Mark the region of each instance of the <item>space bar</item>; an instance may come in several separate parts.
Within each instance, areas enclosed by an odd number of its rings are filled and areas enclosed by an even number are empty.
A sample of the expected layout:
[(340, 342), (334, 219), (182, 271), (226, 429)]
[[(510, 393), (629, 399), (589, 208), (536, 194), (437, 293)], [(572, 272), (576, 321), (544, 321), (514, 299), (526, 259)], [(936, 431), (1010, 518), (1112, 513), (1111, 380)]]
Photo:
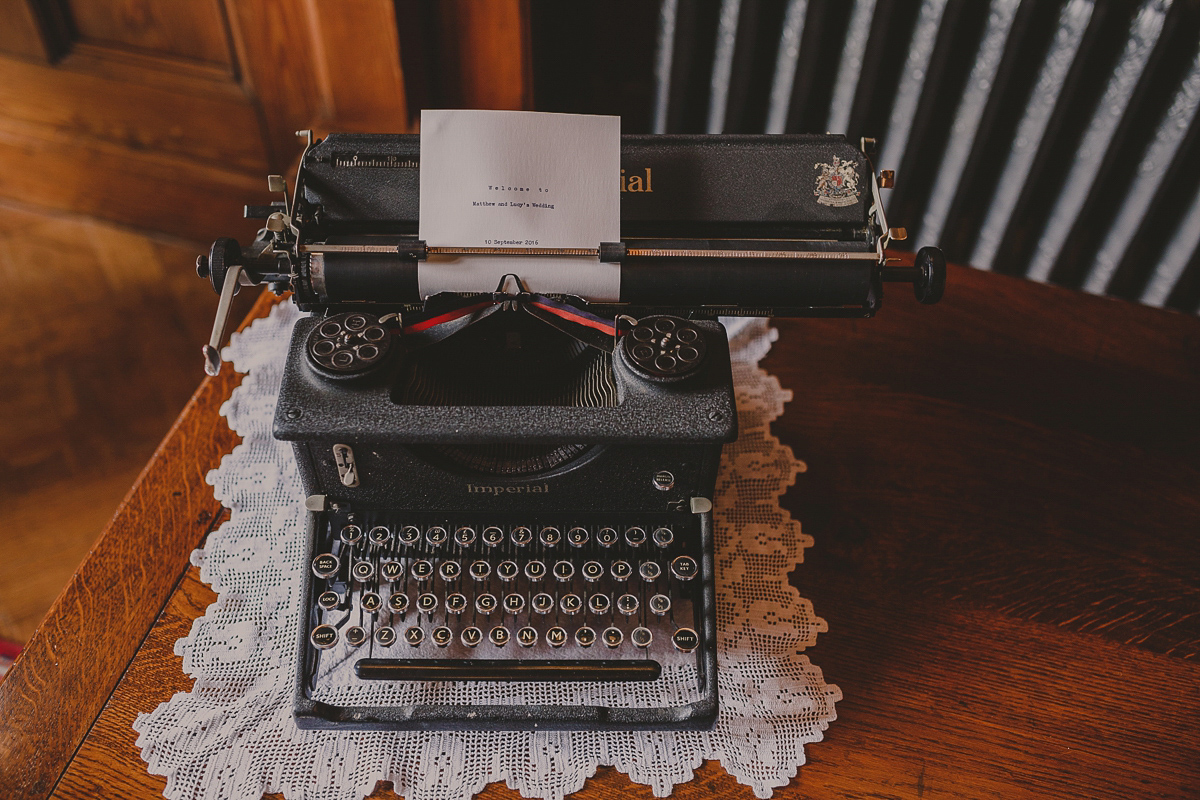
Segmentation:
[(355, 672), (360, 679), (371, 680), (458, 681), (650, 681), (658, 678), (661, 672), (660, 664), (653, 660), (537, 660), (372, 659), (360, 659), (355, 665)]

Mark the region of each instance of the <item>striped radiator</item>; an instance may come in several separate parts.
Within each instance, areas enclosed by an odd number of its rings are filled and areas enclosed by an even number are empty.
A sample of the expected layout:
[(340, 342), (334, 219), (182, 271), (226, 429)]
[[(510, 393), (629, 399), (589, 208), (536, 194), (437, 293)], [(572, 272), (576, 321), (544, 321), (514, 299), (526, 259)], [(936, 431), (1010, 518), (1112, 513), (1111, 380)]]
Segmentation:
[(1196, 314), (1200, 301), (1200, 3), (1191, 0), (782, 0), (661, 0), (651, 128), (656, 132), (839, 132), (878, 139), (878, 167), (896, 169), (897, 183), (887, 200), (889, 220), (909, 230), (908, 246), (938, 245), (956, 262)]

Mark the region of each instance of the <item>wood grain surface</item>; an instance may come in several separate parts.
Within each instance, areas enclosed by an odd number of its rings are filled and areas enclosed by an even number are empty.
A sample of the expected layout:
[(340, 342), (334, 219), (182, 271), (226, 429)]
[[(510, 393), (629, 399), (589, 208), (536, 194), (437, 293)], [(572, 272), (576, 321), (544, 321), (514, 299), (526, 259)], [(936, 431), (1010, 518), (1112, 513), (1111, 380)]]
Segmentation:
[[(1200, 426), (1193, 407), (1200, 390), (1200, 320), (984, 273), (952, 268), (950, 287), (941, 305), (926, 309), (893, 289), (876, 320), (779, 320), (780, 339), (763, 365), (796, 395), (773, 429), (809, 466), (783, 500), (816, 542), (791, 579), (831, 628), (807, 654), (845, 694), (824, 741), (807, 747), (808, 762), (778, 797), (1193, 798), (1200, 783), (1200, 665), (1198, 661)], [(13, 707), (2, 692), (21, 685), (28, 718), (44, 719), (42, 775), (65, 769), (53, 795), (61, 798), (158, 797), (166, 784), (147, 772), (134, 747), (133, 718), (189, 685), (171, 648), (213, 597), (190, 568), (69, 764), (47, 700), (82, 663), (137, 643), (113, 640), (133, 622), (61, 648), (58, 675), (23, 657), (0, 692), (0, 716)], [(147, 472), (177, 481), (141, 482), (133, 497), (157, 490), (162, 507), (172, 491), (212, 499), (200, 476), (230, 433), (217, 431), (218, 384), (207, 384)], [(31, 772), (7, 768), (14, 753), (31, 758), (30, 729), (0, 732), (2, 779), (22, 797), (44, 797), (51, 787), (23, 782)], [(682, 798), (754, 796), (712, 762), (673, 795)], [(161, 535), (161, 509), (152, 515), (130, 504), (113, 525), (134, 549)], [(603, 767), (578, 796), (649, 799), (652, 792)], [(162, 594), (186, 567), (183, 547), (162, 576), (139, 576)], [(35, 642), (58, 641), (73, 612), (62, 603)], [(94, 576), (113, 556), (98, 551), (80, 573)], [(516, 800), (517, 792), (493, 784), (481, 796)], [(393, 796), (384, 783), (373, 796)]]

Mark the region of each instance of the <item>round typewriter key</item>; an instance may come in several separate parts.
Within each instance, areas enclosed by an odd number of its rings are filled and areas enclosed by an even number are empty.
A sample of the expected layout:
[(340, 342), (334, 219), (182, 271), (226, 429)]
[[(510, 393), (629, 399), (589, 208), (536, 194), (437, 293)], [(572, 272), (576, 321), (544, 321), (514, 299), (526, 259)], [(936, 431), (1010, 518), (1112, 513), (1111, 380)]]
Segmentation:
[(502, 647), (506, 645), (510, 638), (510, 633), (508, 629), (501, 624), (492, 628), (489, 634), (489, 638), (495, 646)]
[(614, 648), (620, 645), (623, 641), (624, 637), (623, 633), (619, 628), (613, 627), (607, 627), (602, 634), (602, 638), (605, 644), (610, 648)]
[(615, 581), (625, 581), (632, 575), (632, 568), (630, 564), (623, 560), (615, 560), (610, 566), (610, 573)]
[(617, 600), (616, 605), (619, 611), (624, 615), (631, 616), (637, 612), (640, 604), (637, 596), (630, 594), (623, 594)]
[(390, 582), (394, 582), (400, 579), (403, 575), (403, 566), (400, 562), (393, 560), (384, 561), (380, 566), (380, 573), (381, 577)]
[(614, 528), (609, 527), (605, 527), (598, 530), (596, 534), (596, 539), (599, 544), (604, 547), (609, 547), (616, 543), (618, 539), (618, 535)]
[(432, 593), (422, 593), (417, 600), (417, 607), (420, 612), (431, 613), (436, 610), (439, 604), (437, 596)]
[(531, 603), (533, 610), (541, 614), (546, 614), (552, 611), (554, 607), (554, 599), (549, 593), (539, 593), (532, 596)]
[(649, 646), (653, 639), (653, 634), (648, 628), (642, 627), (637, 627), (631, 632), (630, 637), (631, 641), (639, 648), (645, 648)]
[(680, 361), (689, 362), (696, 360), (699, 356), (699, 351), (693, 347), (681, 347), (675, 352)]
[(380, 354), (379, 348), (368, 344), (358, 346), (357, 351), (357, 355), (366, 362), (374, 359)]
[(310, 634), (310, 641), (315, 648), (322, 649), (327, 649), (332, 647), (336, 644), (338, 637), (337, 631), (332, 625), (323, 624), (315, 627)]
[(496, 573), (500, 579), (506, 582), (510, 581), (516, 578), (519, 573), (518, 565), (514, 561), (506, 560), (499, 563), (496, 568)]
[(533, 533), (529, 528), (522, 526), (514, 527), (510, 534), (510, 539), (513, 544), (517, 546), (523, 547), (529, 544), (533, 538)]
[(583, 603), (579, 595), (573, 593), (569, 593), (562, 596), (559, 603), (561, 609), (564, 613), (571, 614), (577, 613), (582, 607)]
[(673, 532), (669, 528), (661, 527), (654, 530), (652, 537), (653, 542), (659, 547), (664, 548), (668, 546), (673, 542), (674, 538)]
[(478, 627), (470, 626), (462, 630), (460, 636), (460, 640), (464, 646), (474, 648), (482, 641), (482, 632)]
[(432, 576), (434, 568), (431, 562), (425, 559), (419, 559), (412, 562), (410, 570), (412, 577), (417, 580), (422, 582), (427, 580)]
[(546, 639), (547, 643), (556, 648), (565, 644), (567, 640), (567, 633), (565, 629), (559, 626), (555, 626), (546, 631)]
[(569, 544), (575, 547), (582, 547), (588, 542), (589, 536), (587, 529), (580, 527), (572, 527), (567, 534), (567, 540)]
[(654, 329), (661, 333), (669, 333), (677, 328), (674, 320), (668, 317), (660, 317), (654, 322)]
[(374, 565), (368, 561), (358, 561), (353, 565), (352, 572), (355, 579), (361, 582), (365, 582), (374, 577), (375, 571)]
[(575, 568), (571, 562), (567, 561), (557, 561), (553, 568), (553, 573), (556, 579), (562, 582), (568, 581), (574, 576)]
[(699, 338), (699, 333), (694, 327), (686, 326), (677, 330), (676, 337), (680, 342), (687, 343), (695, 342)]
[(666, 594), (655, 594), (649, 599), (648, 604), (651, 611), (658, 615), (665, 615), (670, 611), (671, 605), (671, 600)]
[(354, 647), (358, 647), (366, 641), (367, 637), (366, 631), (360, 626), (355, 625), (348, 628), (345, 632), (345, 638), (348, 644)]
[(477, 581), (483, 581), (491, 574), (491, 567), (489, 562), (482, 560), (476, 560), (470, 565), (469, 570), (472, 577)]
[(684, 555), (676, 558), (671, 562), (670, 568), (673, 575), (680, 580), (684, 581), (693, 579), (698, 574), (698, 566), (696, 561), (692, 557)]
[(364, 329), (367, 325), (367, 319), (363, 316), (356, 313), (345, 318), (343, 324), (347, 330), (354, 331), (358, 331)]
[(425, 538), (429, 545), (435, 547), (442, 545), (447, 541), (448, 534), (445, 528), (440, 526), (432, 526), (426, 530)]
[(637, 547), (645, 543), (647, 536), (645, 530), (639, 527), (631, 527), (626, 530), (625, 535), (626, 542), (631, 546)]
[(423, 629), (416, 626), (411, 626), (406, 629), (404, 636), (407, 642), (412, 646), (418, 646), (423, 642), (425, 635)]
[(439, 567), (439, 575), (445, 581), (449, 582), (457, 580), (461, 574), (461, 564), (457, 561), (449, 560), (441, 563)]
[(377, 629), (374, 636), (375, 642), (382, 646), (389, 647), (396, 642), (396, 632), (391, 626), (385, 626)]
[(588, 601), (588, 605), (593, 614), (600, 615), (607, 613), (611, 605), (611, 600), (607, 594), (601, 594), (597, 593), (590, 596)]
[(546, 575), (546, 568), (544, 563), (539, 560), (531, 560), (526, 565), (524, 571), (527, 578), (531, 581), (539, 581)]
[(368, 539), (371, 544), (378, 545), (386, 544), (391, 537), (391, 530), (384, 526), (374, 526), (368, 533)]
[(675, 369), (679, 362), (673, 355), (661, 354), (654, 359), (654, 366), (659, 370), (663, 372), (669, 372)]
[(497, 599), (493, 594), (487, 593), (482, 593), (476, 598), (475, 605), (477, 612), (484, 614), (489, 614), (497, 607)]
[(326, 591), (320, 595), (317, 602), (320, 607), (327, 610), (331, 610), (337, 607), (340, 602), (340, 597), (336, 592), (330, 591)]
[(574, 637), (577, 644), (581, 647), (589, 647), (596, 641), (596, 634), (594, 630), (587, 626), (581, 626), (576, 632)]
[(689, 628), (679, 628), (672, 636), (672, 642), (677, 649), (688, 654), (697, 648), (699, 642), (698, 634), (693, 630)]
[(632, 353), (635, 358), (640, 361), (648, 360), (654, 357), (655, 351), (652, 346), (645, 344), (639, 344), (632, 349)]
[(438, 626), (431, 631), (431, 640), (439, 647), (445, 647), (449, 645), (453, 637), (452, 631), (447, 626)]
[(526, 602), (523, 595), (516, 593), (511, 593), (504, 596), (503, 604), (505, 611), (514, 614), (518, 613), (523, 610)]
[(330, 360), (333, 366), (342, 369), (349, 367), (354, 363), (354, 355), (351, 353), (346, 351), (342, 351), (334, 354)]
[(656, 580), (661, 576), (662, 570), (660, 565), (656, 562), (651, 561), (647, 561), (640, 564), (639, 569), (639, 574), (644, 581), (651, 582)]
[(320, 326), (320, 335), (327, 338), (331, 338), (339, 335), (342, 331), (341, 325), (337, 322), (327, 322)]
[(538, 639), (538, 633), (536, 629), (530, 626), (526, 626), (519, 629), (515, 635), (519, 644), (525, 647), (530, 647), (536, 644)]
[(555, 547), (561, 542), (562, 536), (560, 529), (550, 526), (541, 529), (539, 536), (541, 543), (546, 547)]
[(458, 592), (447, 595), (445, 602), (446, 609), (449, 613), (460, 614), (467, 608), (467, 600), (464, 594)]
[(635, 341), (646, 342), (654, 338), (654, 331), (649, 326), (641, 325), (637, 325), (631, 333)]
[(382, 599), (378, 593), (372, 592), (367, 592), (362, 595), (360, 602), (361, 609), (373, 614), (381, 608), (383, 603)]
[(393, 613), (402, 614), (408, 609), (409, 603), (409, 598), (405, 593), (399, 592), (393, 592), (390, 596), (388, 602), (388, 607)]
[(350, 524), (341, 528), (339, 534), (339, 538), (344, 542), (348, 544), (354, 544), (361, 540), (362, 536), (362, 530), (358, 525)]
[(420, 537), (420, 529), (412, 525), (401, 528), (397, 535), (399, 542), (404, 545), (410, 546), (416, 543)]
[(312, 563), (312, 571), (317, 577), (324, 578), (330, 578), (335, 576), (339, 569), (340, 565), (339, 559), (332, 554), (325, 553), (317, 556)]
[(504, 539), (504, 534), (501, 528), (494, 526), (489, 526), (482, 531), (482, 539), (485, 544), (493, 547), (499, 545)]
[(474, 529), (470, 527), (464, 526), (456, 529), (454, 536), (454, 540), (456, 544), (462, 547), (467, 547), (474, 543), (476, 539), (476, 533)]

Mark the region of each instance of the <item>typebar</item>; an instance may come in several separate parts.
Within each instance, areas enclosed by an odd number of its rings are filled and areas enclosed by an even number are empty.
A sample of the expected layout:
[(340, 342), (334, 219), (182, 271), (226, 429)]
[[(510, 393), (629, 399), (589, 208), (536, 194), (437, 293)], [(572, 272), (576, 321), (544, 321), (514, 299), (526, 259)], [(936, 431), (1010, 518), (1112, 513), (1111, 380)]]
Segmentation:
[(630, 660), (540, 660), (484, 659), (459, 660), (453, 659), (373, 659), (360, 659), (355, 665), (355, 673), (362, 680), (470, 681), (648, 681), (657, 679), (661, 672), (661, 665), (652, 659)]

